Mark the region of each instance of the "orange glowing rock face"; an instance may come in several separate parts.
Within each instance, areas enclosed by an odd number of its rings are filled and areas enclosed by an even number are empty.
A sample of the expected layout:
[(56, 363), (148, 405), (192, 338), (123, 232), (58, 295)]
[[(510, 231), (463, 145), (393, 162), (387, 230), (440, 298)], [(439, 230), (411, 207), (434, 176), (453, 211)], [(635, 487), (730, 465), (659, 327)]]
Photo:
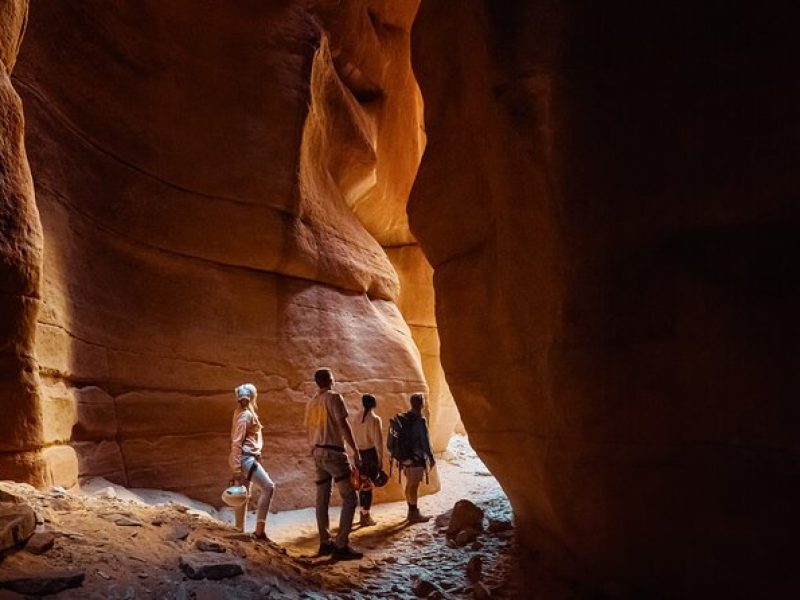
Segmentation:
[[(13, 304), (6, 368), (0, 378), (3, 401), (18, 416), (3, 422), (3, 476), (70, 485), (80, 476), (99, 475), (129, 486), (174, 489), (215, 503), (225, 482), (234, 386), (247, 379), (258, 385), (266, 439), (265, 462), (278, 487), (277, 509), (312, 504), (314, 489), (301, 417), (315, 368), (332, 366), (351, 410), (359, 410), (361, 393), (375, 393), (383, 418), (406, 408), (409, 394), (428, 390), (432, 342), (424, 342), (423, 359), (397, 303), (402, 283), (383, 247), (412, 242), (404, 207), (424, 145), (420, 95), (410, 67), (410, 27), (417, 3), (349, 3), (345, 12), (328, 3), (266, 3), (244, 7), (149, 1), (107, 6), (99, 2), (32, 7), (23, 45), (19, 46), (25, 3), (3, 3), (3, 61), (19, 52), (13, 84), (25, 102), (26, 142), (34, 183), (26, 181), (20, 106), (3, 71), (3, 110), (16, 111), (16, 129), (3, 136), (3, 164), (18, 165), (21, 176), (2, 187), (4, 209), (19, 228), (3, 246), (3, 278), (18, 286), (1, 300)], [(453, 424), (432, 418), (438, 440), (448, 436)], [(379, 492), (388, 499), (401, 497), (395, 482)], [(37, 205), (45, 235), (38, 234)]]

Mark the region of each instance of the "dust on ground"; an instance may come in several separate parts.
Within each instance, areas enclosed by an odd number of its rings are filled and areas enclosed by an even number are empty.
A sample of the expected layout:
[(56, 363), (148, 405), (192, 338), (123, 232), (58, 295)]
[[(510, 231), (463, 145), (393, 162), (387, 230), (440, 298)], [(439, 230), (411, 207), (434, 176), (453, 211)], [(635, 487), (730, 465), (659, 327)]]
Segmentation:
[[(455, 436), (446, 452), (437, 463), (442, 484), (441, 492), (420, 498), (420, 509), (435, 518), (426, 523), (410, 525), (405, 521), (406, 503), (399, 502), (376, 505), (371, 511), (378, 525), (352, 531), (351, 545), (366, 552), (361, 561), (337, 562), (327, 558), (312, 558), (319, 544), (313, 508), (269, 514), (267, 532), (274, 543), (253, 542), (233, 528), (231, 511), (220, 511), (174, 494), (150, 490), (126, 490), (100, 481), (86, 482), (80, 494), (57, 490), (42, 492), (21, 484), (15, 486), (34, 508), (40, 522), (37, 529), (55, 534), (55, 546), (39, 556), (21, 549), (0, 563), (0, 581), (18, 573), (82, 572), (86, 575), (81, 586), (53, 595), (58, 598), (160, 599), (337, 598), (464, 598), (483, 597), (508, 598), (521, 597), (516, 570), (518, 551), (513, 530), (483, 532), (476, 541), (458, 547), (444, 536), (449, 512), (457, 500), (467, 498), (482, 508), (486, 516), (505, 523), (511, 520), (511, 508), (499, 485), (462, 436)], [(196, 556), (241, 564), (243, 574), (215, 581), (189, 579), (180, 565), (181, 556)], [(480, 585), (467, 577), (467, 564), (481, 563)], [(16, 593), (0, 590), (0, 598), (21, 598)], [(331, 507), (331, 524), (338, 523), (338, 508)], [(252, 531), (254, 515), (250, 514), (248, 531)]]

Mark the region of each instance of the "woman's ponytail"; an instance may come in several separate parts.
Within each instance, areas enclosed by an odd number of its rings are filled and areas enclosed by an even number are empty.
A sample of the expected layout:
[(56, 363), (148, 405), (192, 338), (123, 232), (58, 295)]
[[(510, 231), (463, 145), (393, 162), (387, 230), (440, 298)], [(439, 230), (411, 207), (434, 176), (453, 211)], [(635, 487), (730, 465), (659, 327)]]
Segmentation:
[(364, 408), (362, 418), (362, 423), (364, 422), (371, 409), (376, 407), (376, 400), (374, 396), (370, 394), (364, 394), (362, 397), (362, 404)]

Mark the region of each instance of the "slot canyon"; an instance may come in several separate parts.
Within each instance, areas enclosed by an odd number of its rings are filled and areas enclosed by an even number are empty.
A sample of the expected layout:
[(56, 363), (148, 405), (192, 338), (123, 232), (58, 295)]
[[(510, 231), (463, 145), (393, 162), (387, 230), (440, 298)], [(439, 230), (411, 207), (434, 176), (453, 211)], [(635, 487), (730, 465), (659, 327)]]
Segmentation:
[[(800, 383), (800, 169), (800, 86), (791, 69), (798, 51), (789, 2), (572, 3), (561, 0), (118, 0), (0, 0), (0, 479), (68, 490), (90, 476), (121, 486), (172, 491), (217, 506), (227, 478), (234, 387), (246, 381), (256, 384), (265, 431), (264, 464), (276, 483), (276, 511), (314, 506), (313, 468), (303, 421), (316, 367), (330, 366), (351, 413), (360, 411), (362, 393), (376, 394), (383, 422), (407, 407), (410, 394), (425, 391), (433, 450), (440, 456), (460, 427), (511, 503), (526, 597), (781, 598), (797, 594), (800, 412), (796, 396)], [(377, 502), (402, 501), (403, 489), (395, 478), (377, 492)], [(423, 493), (439, 494), (444, 484), (434, 469)]]

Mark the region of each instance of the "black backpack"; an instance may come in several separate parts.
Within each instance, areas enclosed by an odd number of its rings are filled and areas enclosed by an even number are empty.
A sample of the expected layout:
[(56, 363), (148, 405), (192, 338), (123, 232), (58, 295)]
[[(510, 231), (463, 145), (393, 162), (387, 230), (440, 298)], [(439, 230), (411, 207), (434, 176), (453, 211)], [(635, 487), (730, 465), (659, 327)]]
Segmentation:
[[(390, 419), (387, 441), (387, 446), (390, 456), (390, 469), (389, 476), (391, 476), (395, 462), (398, 467), (398, 477), (400, 478), (402, 474), (402, 463), (415, 458), (417, 454), (415, 428), (421, 419), (411, 417), (406, 413), (396, 415)], [(426, 470), (426, 482), (427, 480), (427, 468)]]
[(405, 414), (398, 414), (390, 419), (387, 441), (387, 448), (393, 461), (399, 463), (413, 458), (414, 454), (414, 450), (413, 421)]

